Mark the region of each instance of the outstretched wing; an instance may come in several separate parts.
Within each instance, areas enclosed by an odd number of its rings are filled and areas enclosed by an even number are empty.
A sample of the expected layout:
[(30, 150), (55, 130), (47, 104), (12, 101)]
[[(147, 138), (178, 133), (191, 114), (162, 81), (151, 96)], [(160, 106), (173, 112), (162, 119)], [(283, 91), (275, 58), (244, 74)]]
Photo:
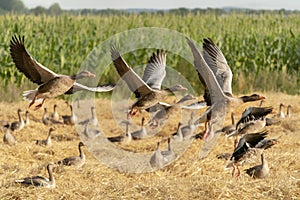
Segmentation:
[(64, 94), (72, 94), (79, 91), (83, 90), (93, 92), (107, 92), (113, 90), (115, 86), (114, 84), (110, 84), (102, 85), (95, 87), (90, 87), (80, 84), (76, 82), (75, 82), (72, 88), (71, 88)]
[(115, 67), (117, 71), (120, 76), (126, 83), (131, 91), (135, 93), (136, 97), (138, 98), (152, 92), (152, 89), (135, 73), (128, 65), (122, 57), (119, 52), (115, 46), (112, 46), (111, 51), (111, 57), (113, 61)]
[(24, 45), (24, 35), (23, 37), (14, 35), (11, 40), (10, 45), (10, 51), (13, 61), (20, 72), (21, 72), (30, 80), (35, 83), (39, 84), (39, 85), (48, 81), (58, 76), (58, 75), (38, 62), (33, 58), (31, 56), (27, 51)]
[(166, 52), (162, 50), (157, 50), (156, 55), (154, 52), (152, 55), (149, 60), (144, 72), (142, 79), (144, 81), (148, 84), (148, 86), (154, 89), (160, 90), (161, 89), (161, 85), (166, 75), (166, 69), (165, 71), (166, 63)]

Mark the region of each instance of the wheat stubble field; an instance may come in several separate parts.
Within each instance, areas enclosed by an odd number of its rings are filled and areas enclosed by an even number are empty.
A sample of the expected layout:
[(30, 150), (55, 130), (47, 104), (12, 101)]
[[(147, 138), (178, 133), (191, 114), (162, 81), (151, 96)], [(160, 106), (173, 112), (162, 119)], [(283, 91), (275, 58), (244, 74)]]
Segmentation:
[[(220, 136), (216, 146), (206, 158), (198, 161), (197, 156), (203, 141), (195, 140), (179, 159), (162, 169), (149, 173), (134, 174), (121, 172), (107, 167), (98, 161), (84, 148), (87, 159), (86, 164), (81, 168), (64, 167), (54, 172), (57, 185), (55, 189), (49, 189), (29, 187), (23, 187), (14, 183), (14, 180), (33, 175), (40, 175), (48, 177), (45, 167), (48, 162), (60, 160), (65, 157), (78, 154), (77, 146), (80, 139), (74, 127), (70, 126), (55, 125), (56, 130), (52, 135), (53, 146), (48, 148), (35, 145), (35, 139), (45, 139), (49, 128), (41, 122), (42, 110), (35, 111), (30, 110), (31, 124), (15, 134), (18, 142), (15, 146), (9, 146), (1, 142), (1, 160), (0, 171), (1, 187), (0, 199), (300, 199), (300, 167), (299, 163), (300, 155), (300, 124), (299, 120), (300, 106), (300, 96), (293, 96), (281, 93), (261, 93), (267, 97), (266, 105), (274, 105), (274, 116), (278, 111), (279, 103), (291, 104), (293, 113), (292, 118), (282, 120), (281, 124), (268, 127), (270, 131), (268, 138), (277, 138), (279, 143), (266, 151), (266, 155), (271, 171), (268, 178), (260, 180), (254, 180), (244, 173), (238, 178), (231, 176), (231, 170), (224, 170), (227, 161), (217, 159), (215, 155), (225, 152), (231, 152), (233, 147), (233, 141), (228, 139), (224, 135)], [(96, 99), (97, 115), (105, 134), (112, 136), (121, 134), (123, 130), (113, 123), (110, 109), (111, 103), (109, 99)], [(0, 103), (0, 119), (6, 121), (17, 121), (17, 109), (27, 110), (28, 102), (19, 102), (15, 103)], [(150, 140), (145, 141), (146, 150), (150, 152), (156, 148), (156, 143), (159, 139), (164, 140), (168, 135), (176, 130), (176, 124), (179, 119), (175, 117), (162, 129), (161, 134)], [(69, 109), (63, 100), (50, 100), (46, 105), (51, 110), (54, 103), (59, 105), (58, 111), (62, 114), (69, 114)], [(123, 148), (130, 150), (144, 151), (141, 146), (135, 141)], [(259, 104), (258, 102), (247, 104), (237, 110), (238, 117), (246, 106)], [(240, 168), (243, 169), (259, 163), (259, 159), (254, 163)], [(230, 123), (229, 116), (226, 117), (226, 124)], [(167, 143), (163, 142), (162, 149), (166, 148)], [(139, 120), (140, 114), (133, 120)], [(204, 111), (198, 111), (198, 115)], [(200, 127), (198, 132), (204, 128)]]

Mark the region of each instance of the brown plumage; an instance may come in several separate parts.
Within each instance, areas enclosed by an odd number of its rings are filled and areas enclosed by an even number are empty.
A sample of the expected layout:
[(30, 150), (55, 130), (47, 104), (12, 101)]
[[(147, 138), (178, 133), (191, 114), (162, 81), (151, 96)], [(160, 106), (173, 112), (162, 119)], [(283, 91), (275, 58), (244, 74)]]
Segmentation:
[(17, 114), (18, 112), (18, 119), (20, 120), (11, 123), (10, 125), (10, 129), (13, 131), (19, 131), (24, 128), (25, 124), (25, 123), (21, 115), (21, 111), (22, 113), (21, 109), (18, 109)]
[(264, 153), (262, 153), (261, 156), (261, 164), (247, 169), (245, 171), (248, 175), (255, 179), (257, 178), (262, 179), (268, 176), (270, 171), (268, 164), (265, 158), (264, 157)]
[(59, 166), (56, 164), (51, 163), (46, 166), (49, 176), (49, 178), (44, 177), (40, 176), (37, 176), (27, 177), (23, 179), (19, 180), (15, 180), (16, 183), (20, 183), (21, 185), (28, 186), (42, 187), (49, 188), (55, 188), (56, 186), (55, 177), (54, 179), (53, 172), (53, 168)]
[(55, 129), (51, 127), (48, 132), (48, 135), (46, 139), (44, 140), (36, 140), (36, 145), (46, 146), (50, 146), (52, 145), (51, 136), (52, 133)]
[(85, 159), (85, 155), (82, 149), (82, 146), (84, 146), (83, 142), (79, 142), (78, 147), (79, 152), (79, 156), (73, 156), (62, 159), (64, 160), (58, 161), (59, 166), (60, 165), (70, 166), (74, 166), (78, 168), (82, 167), (85, 163), (86, 157)]
[(76, 80), (86, 77), (95, 77), (95, 75), (88, 71), (83, 71), (78, 74), (73, 76), (69, 76), (55, 73), (41, 64), (36, 61), (27, 51), (24, 44), (24, 36), (22, 37), (13, 36), (10, 43), (10, 50), (11, 56), (18, 70), (24, 74), (30, 81), (39, 85), (39, 87), (34, 90), (25, 91), (23, 95), (25, 99), (32, 101), (29, 105), (29, 107), (33, 105), (36, 100), (41, 100), (41, 103), (36, 106), (35, 109), (42, 107), (44, 103), (47, 98), (53, 98), (63, 94), (71, 94), (77, 91), (82, 90), (87, 90), (97, 92), (109, 91), (113, 89), (112, 87), (103, 87), (90, 88), (86, 86), (76, 83)]

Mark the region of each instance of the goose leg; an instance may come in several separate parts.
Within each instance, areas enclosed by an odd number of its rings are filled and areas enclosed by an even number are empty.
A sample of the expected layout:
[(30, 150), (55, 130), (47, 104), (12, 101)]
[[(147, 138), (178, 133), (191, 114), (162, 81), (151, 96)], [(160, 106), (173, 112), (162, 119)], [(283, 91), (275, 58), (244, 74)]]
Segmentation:
[(205, 122), (205, 128), (203, 136), (203, 139), (205, 142), (208, 135), (208, 129), (207, 125), (208, 127), (208, 122)]
[(237, 165), (238, 174), (237, 172), (237, 177), (241, 176), (240, 175), (240, 170), (238, 166)]
[(234, 176), (235, 168), (235, 166), (233, 164), (232, 176)]
[(42, 103), (37, 105), (34, 110), (37, 110), (42, 107), (45, 101), (45, 99), (43, 99)]
[(37, 95), (36, 93), (32, 101), (30, 102), (29, 107), (29, 108), (34, 104), (37, 97)]

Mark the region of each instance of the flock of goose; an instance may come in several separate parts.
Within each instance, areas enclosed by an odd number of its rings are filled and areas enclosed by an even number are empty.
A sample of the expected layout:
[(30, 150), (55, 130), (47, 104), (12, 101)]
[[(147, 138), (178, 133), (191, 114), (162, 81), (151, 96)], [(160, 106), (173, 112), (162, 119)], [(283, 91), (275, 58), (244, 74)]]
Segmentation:
[[(133, 71), (123, 58), (115, 45), (111, 49), (111, 57), (118, 74), (126, 83), (137, 99), (128, 112), (127, 119), (122, 121), (126, 128), (125, 135), (106, 138), (111, 142), (129, 143), (133, 140), (140, 140), (149, 136), (146, 126), (150, 129), (162, 126), (169, 117), (177, 113), (182, 109), (195, 109), (207, 108), (203, 114), (195, 119), (193, 111), (187, 125), (179, 122), (177, 131), (168, 137), (168, 150), (160, 150), (161, 140), (157, 142), (157, 147), (149, 161), (151, 167), (161, 168), (177, 158), (172, 149), (172, 143), (195, 138), (201, 138), (205, 141), (203, 149), (209, 152), (215, 144), (214, 142), (220, 133), (224, 133), (229, 137), (235, 137), (233, 153), (226, 153), (217, 156), (230, 161), (226, 167), (233, 169), (232, 176), (238, 170), (237, 176), (241, 175), (238, 167), (258, 157), (261, 157), (261, 164), (247, 169), (246, 173), (255, 178), (265, 178), (270, 172), (264, 155), (266, 150), (278, 142), (275, 138), (267, 138), (269, 132), (265, 127), (277, 123), (280, 118), (291, 117), (291, 105), (287, 107), (287, 115), (283, 111), (284, 104), (280, 104), (280, 109), (277, 116), (270, 118), (265, 117), (274, 111), (272, 107), (247, 107), (238, 121), (235, 125), (234, 114), (235, 109), (244, 103), (255, 101), (265, 101), (263, 96), (256, 94), (248, 96), (234, 97), (231, 89), (232, 73), (222, 52), (210, 38), (204, 39), (203, 44), (203, 54), (199, 51), (192, 40), (185, 38), (194, 58), (194, 65), (204, 89), (204, 100), (191, 103), (189, 102), (198, 99), (188, 94), (172, 105), (161, 102), (170, 94), (188, 90), (180, 84), (164, 89), (160, 88), (166, 75), (166, 51), (158, 50), (152, 54), (146, 67), (142, 78)], [(24, 45), (24, 37), (13, 36), (10, 45), (11, 56), (18, 70), (22, 72), (29, 80), (39, 85), (36, 89), (23, 92), (24, 99), (30, 100), (29, 108), (36, 102), (40, 103), (34, 109), (42, 108), (47, 99), (56, 97), (63, 94), (72, 94), (81, 90), (93, 92), (107, 92), (114, 89), (114, 85), (108, 84), (96, 87), (90, 87), (77, 83), (76, 80), (87, 77), (96, 77), (93, 73), (85, 70), (74, 76), (69, 76), (55, 73), (36, 61), (27, 51)], [(83, 142), (78, 143), (79, 155), (66, 158), (47, 165), (49, 178), (38, 176), (28, 177), (15, 182), (25, 185), (41, 186), (51, 188), (55, 187), (55, 180), (52, 173), (52, 168), (63, 165), (81, 167), (85, 162), (85, 156), (82, 150)], [(79, 122), (70, 105), (71, 114), (59, 117), (57, 110), (57, 105), (54, 105), (53, 112), (50, 116), (45, 107), (42, 122), (48, 126), (59, 124), (73, 125), (78, 122), (85, 127), (84, 133), (87, 137), (96, 136), (101, 133), (88, 127), (98, 125), (98, 120), (95, 113), (95, 108), (91, 107), (92, 118)], [(16, 145), (16, 139), (10, 131), (14, 133), (19, 131), (29, 124), (28, 110), (23, 121), (20, 108), (17, 113), (19, 120), (4, 125), (4, 134), (3, 141), (10, 145)], [(141, 128), (134, 132), (129, 132), (130, 119), (139, 113), (144, 111), (154, 113), (149, 121), (145, 124), (145, 118), (141, 118)], [(51, 146), (51, 133), (56, 130), (50, 127), (47, 139), (35, 141), (37, 145)], [(231, 112), (232, 125), (223, 127), (225, 116)], [(199, 134), (195, 133), (198, 126), (203, 123), (205, 124), (205, 130)]]

